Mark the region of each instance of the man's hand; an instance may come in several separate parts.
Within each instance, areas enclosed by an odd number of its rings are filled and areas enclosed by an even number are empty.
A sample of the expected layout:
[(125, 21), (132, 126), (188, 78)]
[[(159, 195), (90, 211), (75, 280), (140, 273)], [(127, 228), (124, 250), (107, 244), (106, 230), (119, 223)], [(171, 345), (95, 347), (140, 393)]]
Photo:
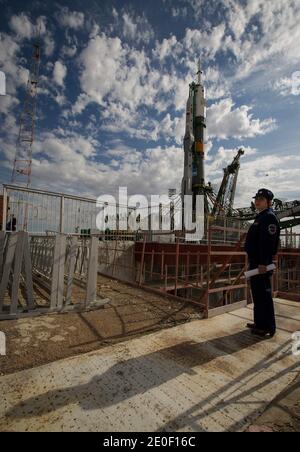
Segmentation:
[(263, 265), (260, 265), (258, 266), (259, 274), (266, 274), (267, 272), (267, 267)]

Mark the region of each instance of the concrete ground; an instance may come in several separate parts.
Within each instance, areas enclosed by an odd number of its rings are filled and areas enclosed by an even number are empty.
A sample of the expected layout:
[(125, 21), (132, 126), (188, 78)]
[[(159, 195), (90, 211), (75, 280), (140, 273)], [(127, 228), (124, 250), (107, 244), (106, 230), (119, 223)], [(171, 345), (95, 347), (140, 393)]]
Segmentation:
[[(246, 320), (252, 317), (251, 307), (246, 308), (208, 320), (197, 320), (106, 347), (99, 350), (0, 377), (1, 398), (0, 403), (0, 431), (7, 431), (174, 431), (265, 431), (297, 429), (297, 418), (299, 410), (299, 383), (300, 359), (291, 354), (291, 332), (300, 331), (300, 305), (286, 300), (277, 300), (276, 306), (279, 329), (277, 335), (271, 340), (263, 341), (255, 338), (244, 328)], [(288, 423), (284, 422), (283, 412), (289, 419)]]
[(73, 312), (58, 314), (45, 315), (38, 317), (21, 318), (17, 320), (0, 321), (0, 330), (6, 334), (7, 340), (7, 355), (0, 358), (0, 376), (6, 374), (38, 366), (72, 356), (97, 350), (108, 345), (116, 343), (186, 322), (192, 319), (198, 319), (203, 317), (198, 306), (188, 303), (166, 298), (159, 294), (154, 294), (105, 277), (98, 276), (98, 287), (103, 297), (111, 301), (102, 308), (88, 312)]

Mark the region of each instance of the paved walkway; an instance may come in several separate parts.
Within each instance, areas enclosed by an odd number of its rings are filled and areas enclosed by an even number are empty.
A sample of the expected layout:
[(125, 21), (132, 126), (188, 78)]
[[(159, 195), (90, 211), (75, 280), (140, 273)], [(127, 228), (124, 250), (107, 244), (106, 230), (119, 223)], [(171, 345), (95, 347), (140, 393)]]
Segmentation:
[(291, 355), (291, 332), (300, 330), (300, 304), (278, 299), (276, 306), (280, 330), (272, 340), (262, 341), (255, 339), (244, 327), (246, 321), (251, 318), (251, 308), (247, 308), (207, 320), (198, 320), (93, 352), (59, 361), (40, 367), (0, 377), (0, 430), (19, 431), (211, 431), (245, 430), (264, 411), (268, 404), (294, 381), (300, 369), (300, 359)]

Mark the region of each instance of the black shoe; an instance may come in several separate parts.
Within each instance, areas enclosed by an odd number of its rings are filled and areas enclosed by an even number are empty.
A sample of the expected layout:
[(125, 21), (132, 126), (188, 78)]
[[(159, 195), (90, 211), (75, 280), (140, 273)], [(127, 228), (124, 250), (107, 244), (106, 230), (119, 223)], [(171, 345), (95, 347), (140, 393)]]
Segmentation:
[(250, 329), (255, 329), (256, 327), (255, 323), (248, 323), (247, 322), (246, 327)]
[(274, 331), (270, 331), (262, 330), (255, 328), (253, 328), (251, 332), (253, 335), (258, 336), (265, 339), (270, 339), (274, 336), (276, 332)]

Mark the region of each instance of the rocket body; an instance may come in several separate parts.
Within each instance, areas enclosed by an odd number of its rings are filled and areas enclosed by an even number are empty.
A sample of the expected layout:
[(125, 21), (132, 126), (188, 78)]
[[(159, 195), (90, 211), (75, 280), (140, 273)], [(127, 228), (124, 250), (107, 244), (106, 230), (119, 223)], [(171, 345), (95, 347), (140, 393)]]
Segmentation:
[(205, 190), (205, 179), (204, 158), (206, 134), (206, 106), (205, 91), (201, 79), (201, 72), (199, 67), (198, 76), (199, 74), (198, 83), (190, 83), (189, 92), (189, 97), (187, 102), (186, 115), (186, 127), (184, 139), (184, 174), (182, 182), (182, 195), (193, 194), (194, 198), (199, 194), (204, 194)]
[(194, 136), (193, 133), (193, 103), (190, 95), (187, 101), (186, 114), (186, 127), (184, 139), (184, 174), (182, 182), (182, 194), (192, 194), (192, 179), (193, 157)]

